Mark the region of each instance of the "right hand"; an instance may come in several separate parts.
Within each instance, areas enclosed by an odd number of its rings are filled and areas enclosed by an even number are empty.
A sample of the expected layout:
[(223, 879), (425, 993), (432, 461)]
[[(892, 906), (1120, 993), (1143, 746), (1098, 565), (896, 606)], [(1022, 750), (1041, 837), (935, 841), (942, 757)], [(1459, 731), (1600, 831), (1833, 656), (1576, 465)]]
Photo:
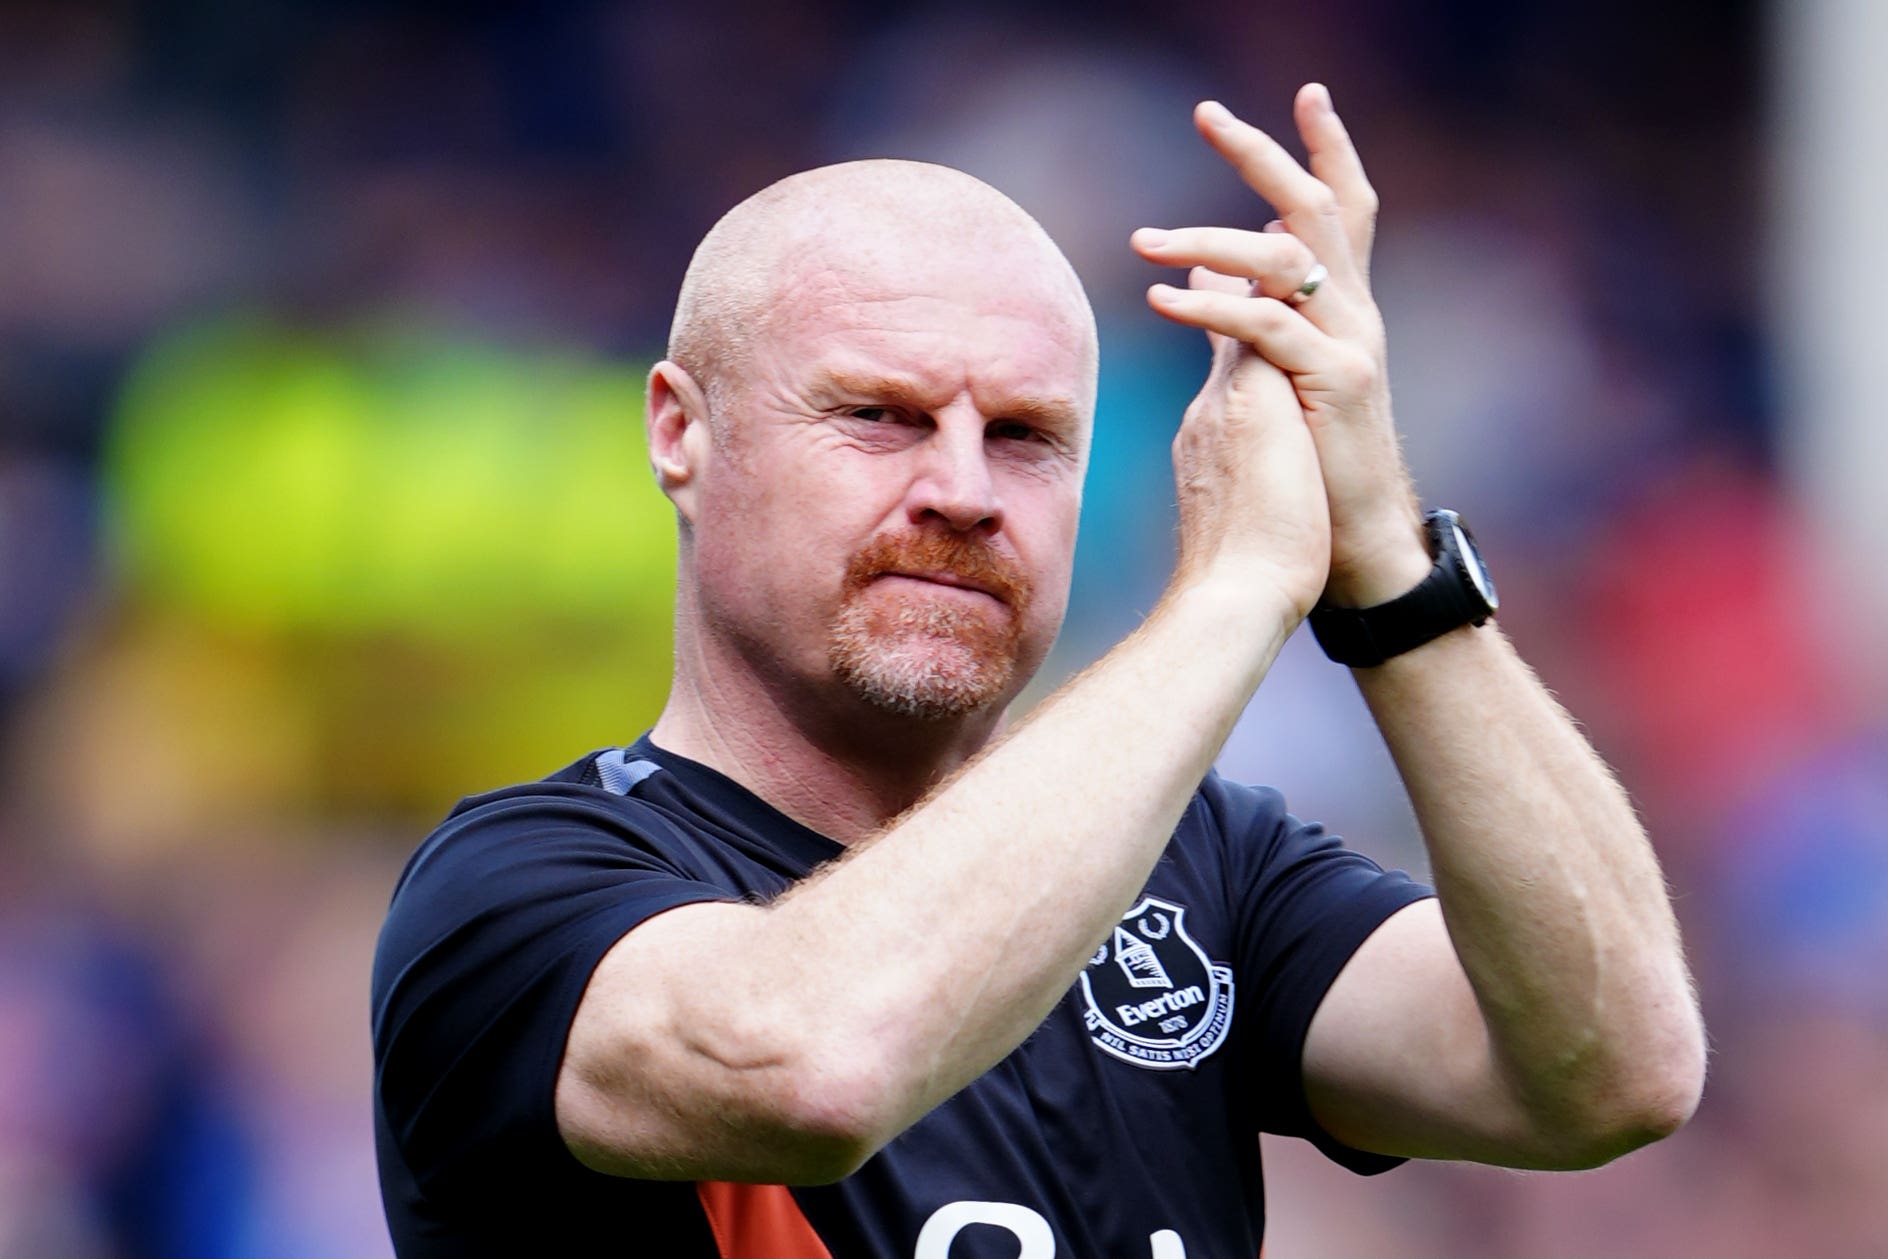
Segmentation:
[[(1330, 516), (1316, 446), (1291, 379), (1247, 344), (1209, 330), (1212, 363), (1205, 383), (1187, 408), (1172, 447), (1181, 526), (1176, 584), (1225, 576), (1237, 582), (1273, 585), (1300, 619), (1315, 605), (1325, 586), (1330, 568)], [(1248, 296), (1251, 283), (1195, 266), (1189, 276), (1190, 288)], [(1149, 302), (1162, 311), (1164, 284), (1150, 291)]]

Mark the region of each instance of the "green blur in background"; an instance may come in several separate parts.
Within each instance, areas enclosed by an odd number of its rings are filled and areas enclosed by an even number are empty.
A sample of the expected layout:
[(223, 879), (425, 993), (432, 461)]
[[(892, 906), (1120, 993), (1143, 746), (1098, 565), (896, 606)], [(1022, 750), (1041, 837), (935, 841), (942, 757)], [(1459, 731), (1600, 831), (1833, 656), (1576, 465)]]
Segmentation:
[(460, 793), (543, 774), (592, 747), (629, 740), (655, 718), (668, 684), (675, 546), (672, 508), (653, 483), (643, 443), (643, 366), (558, 351), (499, 348), (385, 327), (321, 334), (264, 321), (229, 319), (192, 327), (157, 341), (132, 369), (108, 435), (104, 466), (110, 553), (133, 604), (160, 622), (187, 625), (214, 650), (196, 664), (190, 651), (161, 665), (199, 675), (214, 700), (190, 705), (204, 724), (254, 710), (266, 727), (294, 728), (297, 753), (260, 776), (280, 784), (251, 803), (434, 815)]

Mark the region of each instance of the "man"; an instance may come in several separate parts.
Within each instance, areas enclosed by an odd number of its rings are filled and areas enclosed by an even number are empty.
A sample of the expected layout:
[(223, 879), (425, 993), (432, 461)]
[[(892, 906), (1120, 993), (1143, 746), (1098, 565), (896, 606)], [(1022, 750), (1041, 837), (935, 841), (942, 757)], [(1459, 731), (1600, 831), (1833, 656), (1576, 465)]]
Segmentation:
[[(652, 734), (533, 784), (467, 800), (417, 854), (398, 887), (375, 967), (376, 1103), (384, 1197), (402, 1256), (595, 1252), (659, 1256), (1220, 1256), (1256, 1254), (1263, 1230), (1257, 1131), (1297, 1133), (1359, 1171), (1418, 1155), (1538, 1167), (1589, 1167), (1676, 1129), (1700, 1091), (1704, 1040), (1656, 862), (1623, 792), (1495, 628), (1471, 547), (1446, 518), (1420, 519), (1391, 425), (1380, 322), (1366, 283), (1375, 198), (1324, 89), (1310, 85), (1294, 105), (1309, 171), (1270, 138), (1206, 102), (1196, 126), (1282, 218), (1264, 233), (1212, 227), (1135, 233), (1148, 260), (1193, 268), (1190, 287), (1149, 290), (1156, 312), (1208, 331), (1214, 363), (1174, 442), (1181, 552), (1171, 587), (1141, 629), (1011, 730), (1004, 711), (1049, 649), (1066, 599), (1095, 390), (1095, 325), (1077, 279), (1041, 229), (998, 193), (957, 172), (911, 163), (863, 162), (796, 175), (738, 206), (705, 239), (683, 285), (668, 359), (650, 374), (650, 456), (681, 527), (674, 691)], [(1312, 609), (1321, 639), (1354, 673), (1410, 789), (1434, 864), (1436, 898), (1288, 816), (1275, 793), (1228, 785), (1208, 772), (1221, 743), (1288, 635)]]

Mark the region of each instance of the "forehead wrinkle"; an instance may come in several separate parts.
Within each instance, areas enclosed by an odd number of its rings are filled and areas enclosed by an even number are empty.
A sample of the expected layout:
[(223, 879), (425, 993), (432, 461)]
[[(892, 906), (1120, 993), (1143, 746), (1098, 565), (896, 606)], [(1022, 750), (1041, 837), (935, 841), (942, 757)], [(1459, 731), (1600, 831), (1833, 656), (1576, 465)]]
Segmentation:
[[(1060, 308), (1045, 306), (1042, 294), (1007, 297), (1000, 284), (994, 298), (987, 293), (879, 292), (868, 277), (855, 282), (837, 269), (818, 266), (812, 273), (818, 286), (795, 295), (802, 300), (781, 305), (773, 330), (787, 379), (797, 381), (796, 394), (821, 410), (841, 402), (888, 404), (934, 413), (966, 393), (985, 417), (1013, 419), (1074, 436), (1089, 420), (1082, 333)], [(843, 300), (813, 300), (812, 292), (844, 295)], [(961, 322), (966, 305), (977, 317), (972, 325)]]

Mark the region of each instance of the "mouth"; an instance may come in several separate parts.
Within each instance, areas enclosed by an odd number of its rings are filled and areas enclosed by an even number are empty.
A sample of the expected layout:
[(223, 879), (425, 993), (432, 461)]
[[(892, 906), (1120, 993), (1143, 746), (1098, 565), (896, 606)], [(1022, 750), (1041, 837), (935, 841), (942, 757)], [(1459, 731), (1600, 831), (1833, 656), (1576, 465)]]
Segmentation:
[(928, 583), (978, 593), (1000, 602), (1008, 603), (996, 587), (956, 573), (944, 570), (919, 570), (915, 571), (887, 571), (880, 576)]

